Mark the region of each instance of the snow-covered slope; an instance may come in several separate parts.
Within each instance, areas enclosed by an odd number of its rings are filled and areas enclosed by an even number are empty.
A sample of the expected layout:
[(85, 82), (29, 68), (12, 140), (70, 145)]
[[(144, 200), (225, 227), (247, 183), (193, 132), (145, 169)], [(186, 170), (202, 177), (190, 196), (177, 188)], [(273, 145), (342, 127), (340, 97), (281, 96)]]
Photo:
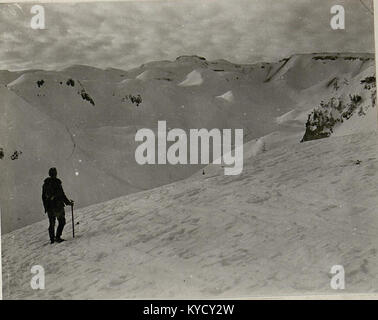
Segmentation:
[(118, 194), (118, 196), (144, 189), (111, 175), (93, 160), (80, 145), (77, 145), (68, 127), (38, 110), (10, 91), (5, 88), (0, 88), (2, 99), (0, 106), (0, 134), (4, 157), (0, 160), (1, 172), (0, 198), (2, 213), (2, 230), (8, 231), (13, 227), (22, 226), (43, 219), (43, 210), (41, 206), (41, 189), (43, 180), (46, 175), (46, 168), (56, 166), (65, 183), (69, 195), (80, 195), (80, 202), (82, 206), (107, 200)]
[(198, 86), (202, 84), (203, 83), (203, 79), (201, 74), (199, 71), (195, 70), (193, 71), (187, 75), (185, 80), (179, 84), (177, 85), (185, 87), (192, 86)]
[[(2, 90), (1, 111), (9, 115), (0, 121), (1, 127), (0, 145), (5, 155), (0, 161), (0, 179), (7, 182), (0, 185), (3, 220), (2, 231), (6, 232), (44, 218), (39, 192), (49, 166), (57, 166), (68, 195), (75, 200), (78, 208), (137, 191), (149, 189), (188, 177), (199, 170), (199, 166), (138, 166), (134, 158), (136, 144), (134, 140), (135, 132), (140, 128), (156, 129), (158, 120), (166, 120), (168, 128), (220, 128), (244, 128), (244, 141), (254, 144), (256, 139), (264, 138), (264, 148), (268, 150), (279, 143), (280, 139), (290, 137), (295, 144), (302, 139), (306, 129), (305, 124), (309, 115), (323, 101), (327, 102), (334, 98), (344, 97), (346, 106), (349, 95), (361, 95), (363, 101), (349, 118), (334, 130), (334, 134), (340, 135), (358, 132), (360, 128), (373, 129), (376, 109), (372, 103), (371, 96), (375, 88), (365, 89), (362, 80), (375, 75), (373, 54), (308, 54), (293, 56), (278, 62), (247, 65), (234, 64), (224, 60), (208, 61), (204, 58), (195, 56), (182, 56), (173, 61), (152, 61), (132, 70), (101, 69), (78, 65), (58, 71), (31, 70), (14, 73), (0, 71), (0, 83)], [(12, 144), (8, 144), (8, 130), (12, 131), (10, 123), (14, 123), (18, 130), (13, 130)], [(16, 150), (22, 152), (15, 161), (10, 158)], [(35, 123), (39, 123), (38, 118), (43, 119), (43, 125), (40, 129)], [(252, 153), (259, 153), (257, 146)]]
[[(332, 265), (342, 265), (345, 269), (346, 288), (342, 293), (361, 292), (377, 292), (378, 284), (377, 270), (378, 266), (376, 240), (378, 229), (377, 209), (378, 203), (378, 157), (377, 133), (371, 132), (293, 144), (282, 141), (281, 145), (259, 153), (250, 152), (249, 146), (245, 147), (247, 156), (243, 173), (239, 176), (224, 176), (222, 172), (200, 174), (179, 182), (94, 205), (76, 211), (76, 239), (71, 238), (70, 218), (64, 234), (69, 241), (54, 245), (48, 244), (47, 221), (39, 222), (4, 235), (2, 239), (3, 277), (3, 294), (5, 299), (16, 298), (46, 299), (65, 298), (220, 298), (248, 297), (261, 295), (341, 293), (330, 289), (331, 269)], [(46, 289), (35, 291), (30, 288), (32, 265), (41, 265), (45, 268)]]

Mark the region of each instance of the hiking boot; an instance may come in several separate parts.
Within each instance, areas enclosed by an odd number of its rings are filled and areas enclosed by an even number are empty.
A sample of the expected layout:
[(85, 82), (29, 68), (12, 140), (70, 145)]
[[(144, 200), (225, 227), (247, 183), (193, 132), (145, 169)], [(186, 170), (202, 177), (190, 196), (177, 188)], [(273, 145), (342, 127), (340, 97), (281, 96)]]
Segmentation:
[(51, 239), (50, 242), (52, 244), (56, 241), (53, 239)]
[(58, 243), (60, 243), (66, 240), (61, 238), (56, 238), (56, 240), (54, 240)]

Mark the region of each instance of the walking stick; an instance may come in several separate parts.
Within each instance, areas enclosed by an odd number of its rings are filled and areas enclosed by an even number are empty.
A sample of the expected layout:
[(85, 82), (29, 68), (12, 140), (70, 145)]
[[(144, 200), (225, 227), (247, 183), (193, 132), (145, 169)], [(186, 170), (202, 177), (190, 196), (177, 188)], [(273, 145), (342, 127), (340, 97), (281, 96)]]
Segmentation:
[(71, 206), (72, 220), (72, 225), (73, 239), (75, 237), (74, 224), (74, 220), (73, 207), (73, 203)]

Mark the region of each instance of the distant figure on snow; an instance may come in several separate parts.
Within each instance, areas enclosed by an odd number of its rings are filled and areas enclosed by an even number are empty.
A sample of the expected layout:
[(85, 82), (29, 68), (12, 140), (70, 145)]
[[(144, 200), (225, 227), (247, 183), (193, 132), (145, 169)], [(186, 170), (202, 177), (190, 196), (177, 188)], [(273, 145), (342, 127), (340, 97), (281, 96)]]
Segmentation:
[[(43, 204), (45, 211), (48, 215), (49, 221), (49, 233), (51, 244), (55, 242), (59, 243), (65, 240), (61, 238), (61, 236), (66, 222), (65, 219), (65, 211), (64, 209), (65, 205), (73, 206), (74, 203), (73, 200), (69, 200), (64, 193), (61, 180), (57, 178), (57, 168), (49, 168), (49, 177), (45, 179), (42, 189), (42, 198)], [(58, 221), (58, 225), (55, 237), (55, 222), (56, 218)]]

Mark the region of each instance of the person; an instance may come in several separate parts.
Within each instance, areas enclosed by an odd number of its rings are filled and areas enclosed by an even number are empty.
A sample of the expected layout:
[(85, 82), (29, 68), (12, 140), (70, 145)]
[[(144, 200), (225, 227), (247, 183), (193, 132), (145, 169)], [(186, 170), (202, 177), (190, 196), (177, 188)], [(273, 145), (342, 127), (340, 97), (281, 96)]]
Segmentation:
[[(73, 206), (74, 203), (73, 200), (69, 200), (64, 193), (61, 180), (57, 178), (57, 168), (49, 168), (49, 177), (45, 179), (42, 188), (42, 199), (45, 212), (48, 216), (49, 222), (49, 228), (48, 228), (51, 245), (55, 242), (59, 243), (65, 240), (61, 238), (61, 236), (66, 222), (65, 219), (65, 211), (64, 209), (65, 205)], [(55, 224), (56, 218), (58, 221), (58, 225), (55, 236)]]

